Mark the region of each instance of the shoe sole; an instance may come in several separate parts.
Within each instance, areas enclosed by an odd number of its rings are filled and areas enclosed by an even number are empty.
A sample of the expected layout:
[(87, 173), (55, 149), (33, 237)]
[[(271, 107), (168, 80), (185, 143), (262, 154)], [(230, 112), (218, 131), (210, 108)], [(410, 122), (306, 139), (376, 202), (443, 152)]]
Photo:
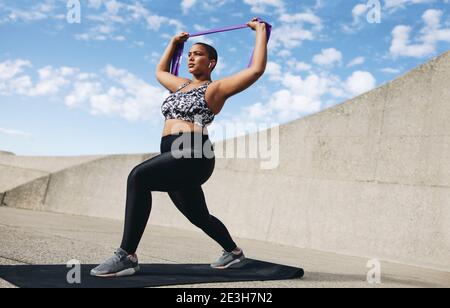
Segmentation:
[(133, 268), (126, 269), (122, 271), (116, 273), (102, 274), (92, 274), (91, 272), (91, 276), (103, 278), (109, 278), (120, 277), (131, 276), (139, 272), (140, 268), (138, 265), (137, 267)]

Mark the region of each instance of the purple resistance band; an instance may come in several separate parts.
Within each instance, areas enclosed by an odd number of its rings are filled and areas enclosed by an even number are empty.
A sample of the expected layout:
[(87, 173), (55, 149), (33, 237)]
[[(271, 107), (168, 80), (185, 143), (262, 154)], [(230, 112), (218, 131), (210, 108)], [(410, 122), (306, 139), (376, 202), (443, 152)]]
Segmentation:
[[(178, 76), (180, 64), (184, 48), (184, 42), (178, 44), (173, 55), (171, 62), (171, 73), (176, 76)], [(189, 35), (189, 38), (203, 35), (215, 33), (235, 30), (250, 27), (246, 24), (241, 25), (209, 30)], [(257, 21), (266, 23), (267, 44), (270, 37), (272, 26), (266, 22), (259, 18), (257, 18)], [(253, 59), (254, 51), (253, 51), (248, 67), (250, 67), (252, 63)]]

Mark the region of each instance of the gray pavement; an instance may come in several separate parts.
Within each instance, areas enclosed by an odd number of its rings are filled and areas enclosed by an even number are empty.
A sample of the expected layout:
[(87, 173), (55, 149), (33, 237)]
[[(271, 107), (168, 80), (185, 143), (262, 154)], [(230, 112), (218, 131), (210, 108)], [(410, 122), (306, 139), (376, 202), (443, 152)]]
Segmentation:
[[(0, 207), (0, 265), (31, 264), (64, 264), (72, 258), (88, 264), (98, 263), (109, 257), (120, 242), (122, 229), (122, 222), (118, 220), (105, 219)], [(270, 288), (345, 287), (381, 288), (392, 287), (450, 287), (450, 273), (436, 270), (381, 261), (381, 284), (373, 285), (366, 281), (367, 268), (366, 264), (369, 258), (354, 257), (252, 240), (237, 238), (238, 245), (243, 247), (248, 257), (304, 268), (305, 274), (303, 279), (257, 282), (223, 283), (185, 285), (181, 287), (211, 287), (218, 288), (237, 287), (241, 288), (256, 287)], [(164, 227), (148, 225), (138, 252), (140, 263), (207, 263), (216, 259), (221, 250), (218, 245), (201, 232), (196, 232)], [(15, 287), (0, 279), (0, 288)]]

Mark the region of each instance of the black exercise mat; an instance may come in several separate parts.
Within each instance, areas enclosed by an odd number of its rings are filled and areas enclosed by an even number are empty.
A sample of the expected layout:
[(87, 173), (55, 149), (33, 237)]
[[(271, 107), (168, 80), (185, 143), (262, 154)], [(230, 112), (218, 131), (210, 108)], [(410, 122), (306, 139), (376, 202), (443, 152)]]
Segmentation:
[(303, 269), (250, 259), (224, 270), (213, 269), (207, 264), (143, 264), (139, 273), (133, 276), (114, 278), (105, 278), (91, 277), (88, 272), (97, 265), (81, 265), (81, 284), (69, 284), (66, 279), (68, 273), (71, 269), (64, 265), (14, 265), (0, 266), (0, 277), (18, 287), (27, 288), (137, 288), (201, 283), (228, 282), (253, 281), (280, 280), (298, 278), (303, 277)]

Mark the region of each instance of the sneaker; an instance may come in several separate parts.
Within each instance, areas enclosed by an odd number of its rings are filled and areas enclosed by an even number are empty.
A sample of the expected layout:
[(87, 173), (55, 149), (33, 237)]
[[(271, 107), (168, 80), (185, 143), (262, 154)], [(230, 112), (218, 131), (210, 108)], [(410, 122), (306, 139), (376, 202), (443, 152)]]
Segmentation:
[(108, 259), (104, 262), (95, 268), (91, 270), (90, 275), (98, 277), (120, 277), (133, 275), (138, 272), (140, 268), (138, 264), (138, 260), (136, 255), (129, 255), (127, 252), (120, 248), (118, 248), (112, 257)]
[(218, 260), (211, 264), (209, 265), (213, 268), (218, 269), (226, 269), (232, 265), (241, 262), (246, 258), (241, 250), (241, 253), (237, 255), (232, 252), (227, 252), (223, 249), (223, 254)]

